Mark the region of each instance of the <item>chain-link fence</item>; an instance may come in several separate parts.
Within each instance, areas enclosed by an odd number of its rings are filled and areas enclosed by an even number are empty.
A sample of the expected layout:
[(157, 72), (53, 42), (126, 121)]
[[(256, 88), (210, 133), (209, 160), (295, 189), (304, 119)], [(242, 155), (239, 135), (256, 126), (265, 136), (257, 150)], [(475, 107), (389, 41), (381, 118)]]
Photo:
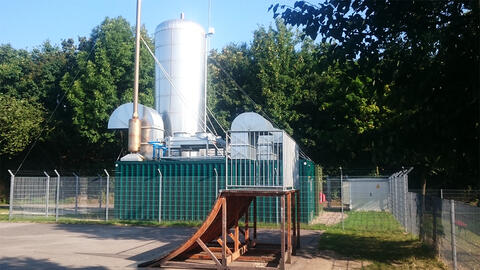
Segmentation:
[[(408, 169), (389, 176), (381, 177), (355, 177), (349, 176), (327, 177), (323, 178), (321, 172), (311, 173), (299, 178), (300, 199), (299, 206), (301, 222), (313, 223), (319, 214), (333, 220), (324, 223), (329, 225), (346, 222), (346, 229), (357, 229), (388, 232), (402, 230), (420, 238), (424, 242), (434, 247), (440, 257), (453, 269), (478, 269), (480, 264), (480, 208), (473, 205), (475, 191), (462, 192), (450, 190), (429, 191), (426, 196), (408, 190)], [(127, 220), (182, 221), (201, 221), (207, 216), (220, 190), (225, 189), (225, 177), (214, 170), (202, 176), (196, 174), (198, 168), (191, 166), (192, 174), (180, 170), (176, 176), (168, 176), (171, 172), (165, 169), (164, 176), (156, 171), (126, 171), (118, 174), (115, 180), (105, 171), (95, 176), (81, 176), (55, 172), (41, 172), (33, 176), (17, 175), (11, 177), (10, 218), (21, 217), (55, 219), (63, 217), (104, 220), (111, 218)], [(274, 197), (258, 197), (257, 202), (257, 217), (260, 222), (278, 223), (278, 203)], [(461, 198), (470, 204), (449, 199), (442, 199), (441, 195), (445, 198)]]
[[(400, 226), (404, 231), (418, 237), (425, 243), (433, 247), (441, 259), (452, 269), (480, 269), (480, 208), (474, 205), (477, 192), (472, 190), (463, 191), (455, 190), (430, 190), (425, 197), (418, 191), (414, 192), (408, 191), (408, 174), (411, 170), (403, 170), (388, 177), (327, 177), (324, 184), (326, 199), (324, 206), (325, 213), (346, 210), (339, 222), (348, 222), (349, 228), (380, 231), (394, 231)], [(453, 198), (460, 200), (456, 202)]]
[(11, 175), (11, 187), (9, 208), (9, 219), (16, 217), (23, 217), (47, 219), (53, 219), (58, 220), (59, 217), (108, 220), (109, 214), (113, 212), (114, 204), (114, 179), (106, 170), (96, 176), (80, 176), (74, 173), (69, 176), (61, 174), (57, 171), (37, 173), (37, 176)]
[[(116, 177), (115, 202), (115, 217), (122, 220), (186, 221), (203, 221), (211, 210), (220, 191), (225, 189), (225, 177), (213, 175), (197, 175), (165, 176), (158, 173), (144, 176), (120, 176)], [(299, 182), (300, 195), (299, 204), (301, 222), (309, 223), (316, 216), (319, 209), (315, 207), (318, 198), (316, 194), (317, 184), (315, 177), (300, 177)], [(280, 223), (280, 200), (276, 197), (257, 197), (256, 203), (257, 207), (257, 218), (258, 222), (275, 223)], [(253, 212), (251, 218), (253, 219)]]
[[(441, 259), (452, 269), (480, 269), (480, 208), (458, 201), (451, 199), (442, 199), (440, 196), (454, 196), (458, 198), (470, 198), (470, 194), (461, 194), (461, 192), (449, 190), (445, 193), (432, 191), (428, 192), (426, 196), (416, 192), (408, 192), (408, 175), (393, 175), (390, 180), (392, 184), (391, 193), (392, 207), (392, 212), (398, 221), (402, 224), (406, 231), (415, 235), (419, 236), (421, 240), (434, 248)], [(431, 196), (437, 193), (438, 196)]]

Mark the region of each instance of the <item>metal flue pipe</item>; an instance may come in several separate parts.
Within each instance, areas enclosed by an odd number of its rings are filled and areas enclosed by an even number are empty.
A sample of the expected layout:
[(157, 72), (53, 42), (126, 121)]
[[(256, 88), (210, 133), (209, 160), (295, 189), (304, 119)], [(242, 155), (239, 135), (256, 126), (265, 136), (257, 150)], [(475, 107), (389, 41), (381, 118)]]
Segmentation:
[(140, 144), (141, 122), (138, 113), (138, 101), (139, 75), (140, 41), (140, 36), (141, 0), (137, 0), (136, 28), (135, 46), (135, 62), (134, 79), (133, 112), (132, 117), (129, 121), (129, 135), (128, 150), (133, 153), (136, 153), (140, 151)]

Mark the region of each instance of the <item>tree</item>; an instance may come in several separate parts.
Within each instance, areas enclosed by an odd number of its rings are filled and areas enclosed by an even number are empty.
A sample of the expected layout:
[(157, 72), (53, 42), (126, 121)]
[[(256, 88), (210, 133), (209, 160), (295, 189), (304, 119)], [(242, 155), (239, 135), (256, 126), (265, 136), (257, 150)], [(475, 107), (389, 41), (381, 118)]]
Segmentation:
[(33, 100), (21, 99), (6, 95), (0, 95), (0, 111), (2, 112), (0, 115), (0, 156), (9, 157), (24, 150), (40, 133), (44, 119), (44, 112), (39, 104)]
[[(93, 30), (89, 39), (81, 39), (76, 56), (76, 62), (77, 68), (67, 73), (62, 80), (62, 87), (65, 92), (68, 104), (72, 109), (73, 124), (78, 133), (90, 143), (100, 146), (110, 143), (119, 142), (111, 131), (107, 131), (107, 123), (110, 115), (116, 107), (123, 103), (130, 102), (133, 96), (134, 39), (133, 29), (125, 19), (121, 18), (107, 19)], [(139, 96), (140, 102), (151, 107), (153, 103), (153, 80), (154, 72), (153, 59), (143, 47), (140, 61), (141, 65), (140, 72), (140, 86), (141, 92)], [(143, 29), (143, 37), (153, 48), (151, 40)]]
[(437, 175), (454, 183), (456, 178), (475, 179), (471, 181), (463, 181), (462, 185), (478, 185), (479, 123), (478, 117), (479, 59), (479, 12), (478, 1), (385, 1), (375, 1), (357, 0), (347, 1), (329, 0), (316, 5), (303, 1), (297, 1), (293, 7), (273, 5), (274, 18), (280, 16), (289, 24), (297, 26), (313, 39), (318, 38), (331, 44), (328, 55), (332, 63), (336, 63), (343, 69), (348, 65), (347, 73), (352, 77), (366, 77), (366, 88), (372, 90), (381, 117), (380, 126), (373, 131), (375, 149), (371, 149), (382, 166), (414, 165), (420, 173), (425, 187), (426, 177), (433, 178)]

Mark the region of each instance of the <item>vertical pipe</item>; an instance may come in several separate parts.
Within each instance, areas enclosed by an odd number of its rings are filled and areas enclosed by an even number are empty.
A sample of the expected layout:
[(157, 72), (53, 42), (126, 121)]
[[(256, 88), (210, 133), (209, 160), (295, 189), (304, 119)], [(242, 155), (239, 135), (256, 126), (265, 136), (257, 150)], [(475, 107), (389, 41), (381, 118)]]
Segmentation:
[(214, 170), (215, 176), (215, 184), (216, 182), (215, 189), (216, 193), (215, 194), (215, 198), (219, 197), (218, 196), (218, 173), (216, 168), (212, 169)]
[(132, 117), (129, 121), (129, 134), (128, 151), (135, 153), (140, 150), (140, 141), (141, 125), (138, 113), (138, 105), (139, 71), (140, 49), (140, 36), (141, 0), (137, 0), (136, 26), (135, 47), (135, 59), (134, 82), (133, 105), (133, 112)]
[(107, 175), (106, 186), (106, 201), (105, 220), (108, 221), (109, 217), (109, 188), (110, 176), (107, 170), (105, 168), (104, 170), (105, 174)]
[(14, 189), (15, 175), (10, 171), (12, 170), (8, 170), (9, 173), (11, 177), (10, 180), (10, 192), (9, 209), (9, 221), (11, 221), (13, 212), (13, 207)]
[[(227, 130), (226, 134), (226, 138), (225, 155), (225, 190), (228, 190), (228, 181), (229, 177), (228, 156), (228, 152), (229, 138), (228, 134), (229, 132)], [(230, 151), (230, 155), (231, 153), (233, 151)]]
[(79, 183), (79, 176), (75, 173), (72, 174), (75, 176), (75, 215), (79, 214), (78, 213), (78, 199)]
[(55, 214), (55, 218), (56, 222), (58, 221), (59, 209), (59, 203), (60, 185), (60, 176), (57, 170), (55, 168), (54, 172), (55, 172), (57, 176), (56, 191), (56, 201)]
[(49, 187), (50, 177), (44, 170), (44, 174), (45, 174), (47, 178), (46, 187), (46, 208), (45, 212), (47, 218), (48, 217), (49, 211)]
[(456, 270), (457, 270), (457, 256), (456, 247), (455, 228), (455, 211), (454, 200), (450, 200), (451, 210), (450, 208), (451, 222), (451, 245), (452, 251), (453, 269)]
[(139, 72), (140, 50), (140, 38), (141, 16), (141, 0), (137, 0), (136, 25), (135, 48), (135, 58), (134, 81), (134, 86), (133, 109), (133, 113), (132, 118), (138, 118), (138, 104)]
[(162, 191), (162, 181), (163, 176), (160, 169), (157, 169), (157, 170), (159, 174), (159, 183), (158, 198), (158, 221), (160, 224), (161, 220), (161, 216), (162, 212), (161, 209)]
[(340, 200), (341, 204), (342, 222), (342, 230), (344, 230), (344, 215), (343, 198), (343, 171), (341, 166), (339, 167), (340, 171)]

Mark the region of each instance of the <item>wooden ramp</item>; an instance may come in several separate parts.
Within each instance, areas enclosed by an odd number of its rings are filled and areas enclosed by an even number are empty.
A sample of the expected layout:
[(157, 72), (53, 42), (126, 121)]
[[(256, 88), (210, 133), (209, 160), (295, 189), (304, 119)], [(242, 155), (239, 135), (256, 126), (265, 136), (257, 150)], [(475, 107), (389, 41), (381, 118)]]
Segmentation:
[[(192, 269), (196, 268), (231, 269), (236, 268), (228, 264), (238, 259), (250, 250), (249, 254), (245, 255), (242, 261), (252, 261), (256, 262), (264, 260), (276, 261), (279, 269), (283, 269), (285, 262), (289, 263), (291, 255), (299, 244), (299, 225), (297, 229), (297, 225), (299, 217), (298, 211), (295, 206), (295, 199), (292, 201), (292, 195), (298, 199), (298, 191), (292, 190), (287, 191), (255, 190), (229, 190), (221, 192), (210, 213), (199, 229), (183, 245), (164, 256), (154, 260), (140, 264), (139, 267), (171, 267)], [(273, 248), (263, 250), (256, 242), (256, 196), (281, 196), (281, 235), (286, 236), (281, 239), (281, 244), (277, 248), (278, 253), (272, 252)], [(253, 238), (250, 237), (249, 218), (249, 208), (253, 201)], [(209, 263), (204, 264), (191, 261), (209, 259)], [(244, 217), (244, 228), (239, 228), (239, 220)], [(257, 251), (262, 255), (258, 258), (252, 255), (252, 251)], [(293, 233), (295, 244), (292, 250), (292, 220), (293, 222)], [(296, 214), (292, 216), (292, 204)], [(269, 269), (277, 269), (277, 267), (263, 267)], [(270, 252), (268, 257), (265, 252)], [(287, 220), (287, 228), (284, 227)]]

